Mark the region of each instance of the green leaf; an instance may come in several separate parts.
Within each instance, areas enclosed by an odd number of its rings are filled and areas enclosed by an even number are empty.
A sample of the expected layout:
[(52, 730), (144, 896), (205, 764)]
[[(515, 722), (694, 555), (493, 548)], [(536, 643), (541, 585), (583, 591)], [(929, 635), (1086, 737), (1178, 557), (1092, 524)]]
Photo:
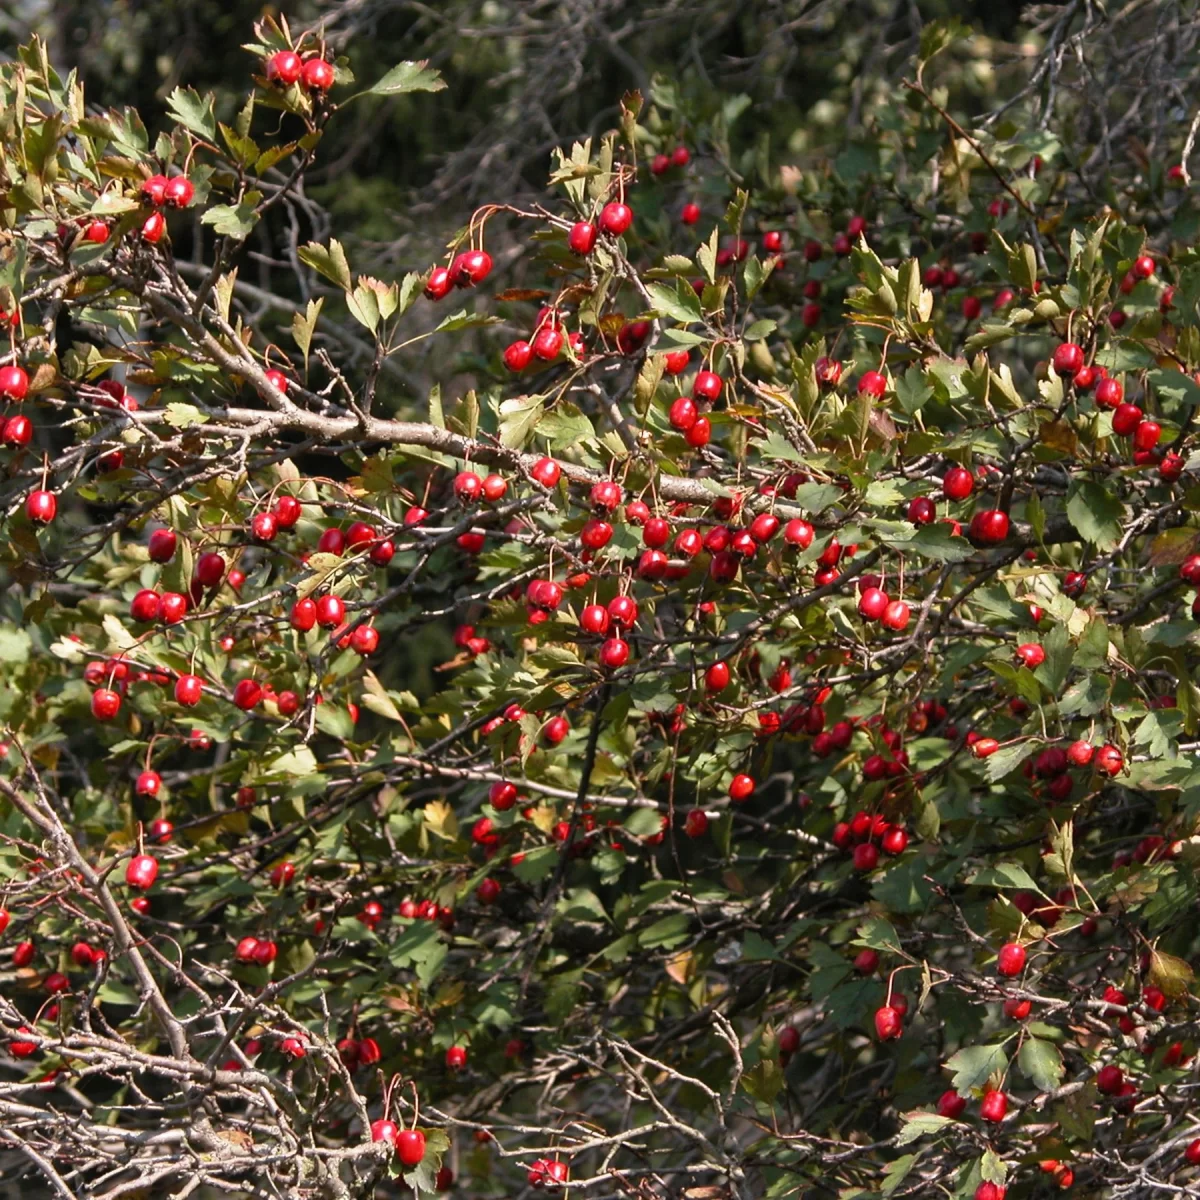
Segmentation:
[(889, 1196), (897, 1190), (908, 1175), (918, 1158), (917, 1154), (910, 1154), (899, 1157), (888, 1164), (884, 1171), (880, 1189), (881, 1196)]
[(373, 334), (376, 332), (381, 318), (381, 314), (377, 296), (373, 290), (360, 281), (355, 289), (346, 293), (346, 303), (353, 317)]
[(202, 224), (211, 226), (218, 235), (244, 240), (260, 220), (255, 210), (257, 202), (260, 197), (258, 193), (249, 193), (246, 199), (238, 206), (218, 205), (206, 209), (201, 217)]
[(982, 1087), (993, 1074), (1002, 1073), (1008, 1065), (1008, 1057), (1003, 1045), (979, 1045), (962, 1048), (947, 1061), (946, 1066), (953, 1073), (952, 1085), (961, 1095), (965, 1095), (974, 1089)]
[(208, 422), (209, 417), (194, 405), (178, 402), (170, 402), (165, 407), (166, 421), (175, 428), (181, 429)]
[(237, 162), (247, 167), (257, 162), (260, 152), (258, 146), (251, 137), (239, 133), (222, 122), (219, 127), (223, 140)]
[(894, 1141), (898, 1147), (910, 1144), (925, 1135), (940, 1132), (947, 1126), (955, 1123), (953, 1118), (942, 1116), (936, 1113), (920, 1110), (900, 1115), (904, 1125)]
[(292, 332), (293, 338), (302, 354), (307, 373), (312, 338), (324, 301), (322, 297), (309, 300), (304, 313), (295, 312), (292, 322)]
[(511, 397), (500, 404), (500, 426), (499, 433), (501, 444), (509, 448), (518, 449), (524, 446), (543, 415), (544, 401), (542, 396)]
[(1030, 751), (1025, 743), (1019, 742), (1008, 746), (1002, 747), (984, 761), (984, 773), (989, 781), (996, 782), (1002, 779), (1023, 762)]
[(671, 948), (686, 940), (689, 935), (690, 916), (685, 913), (674, 913), (655, 922), (638, 934), (638, 943), (645, 948)]
[(741, 1080), (741, 1086), (752, 1098), (763, 1104), (771, 1104), (782, 1090), (785, 1084), (785, 1078), (777, 1055), (773, 1055), (761, 1057), (758, 1063), (743, 1073)]
[(926, 381), (923, 373), (917, 366), (910, 366), (904, 374), (898, 377), (895, 382), (895, 394), (903, 410), (910, 415), (920, 410), (933, 396), (934, 390)]
[(4, 622), (0, 627), (0, 661), (17, 664), (27, 662), (33, 644), (30, 635), (26, 630), (8, 622)]
[(858, 938), (855, 944), (877, 950), (899, 953), (901, 948), (899, 937), (892, 923), (881, 917), (870, 917), (858, 930)]
[(460, 311), (446, 318), (435, 328), (434, 332), (445, 332), (501, 323), (501, 318), (484, 314), (468, 313), (465, 309)]
[(1124, 510), (1120, 501), (1096, 481), (1075, 479), (1069, 487), (1066, 508), (1068, 518), (1081, 536), (1102, 552), (1114, 548), (1121, 537), (1121, 521)]
[(215, 141), (217, 133), (216, 121), (214, 114), (214, 99), (211, 93), (201, 97), (194, 89), (177, 87), (169, 96), (167, 102), (170, 113), (177, 121), (193, 133), (209, 141)]
[(359, 94), (378, 95), (393, 95), (412, 92), (434, 92), (442, 90), (447, 86), (437, 70), (429, 67), (427, 60), (401, 62), (390, 70), (372, 86)]
[(301, 260), (346, 292), (351, 291), (352, 283), (350, 270), (343, 247), (337, 240), (331, 240), (328, 248), (312, 241), (298, 250), (298, 254)]
[(991, 867), (980, 868), (965, 881), (974, 886), (1023, 889), (1038, 891), (1037, 885), (1022, 866), (1014, 863), (1001, 863)]
[(651, 281), (647, 288), (655, 310), (660, 315), (687, 324), (701, 319), (700, 300), (690, 284), (680, 283), (672, 286), (656, 281)]
[(1018, 1055), (1018, 1064), (1026, 1076), (1042, 1091), (1052, 1091), (1061, 1084), (1064, 1074), (1064, 1065), (1058, 1048), (1050, 1042), (1036, 1037), (1028, 1037), (1022, 1045)]

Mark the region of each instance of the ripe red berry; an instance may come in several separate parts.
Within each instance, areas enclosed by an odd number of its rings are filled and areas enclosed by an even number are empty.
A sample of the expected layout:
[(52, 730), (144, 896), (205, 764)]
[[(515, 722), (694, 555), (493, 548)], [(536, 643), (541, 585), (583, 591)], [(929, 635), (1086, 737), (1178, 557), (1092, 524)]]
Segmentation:
[(396, 1134), (395, 1141), (397, 1154), (402, 1164), (409, 1167), (417, 1166), (424, 1159), (426, 1138), (423, 1132), (415, 1130), (401, 1130)]
[(623, 235), (631, 226), (633, 219), (633, 212), (626, 204), (614, 201), (605, 205), (601, 212), (599, 219), (599, 224), (602, 230), (615, 237)]
[(1113, 413), (1112, 422), (1113, 432), (1119, 436), (1127, 437), (1131, 436), (1142, 421), (1143, 417), (1142, 411), (1138, 406), (1127, 403), (1120, 403)]
[(978, 511), (973, 515), (968, 530), (971, 540), (984, 545), (997, 544), (1007, 539), (1009, 529), (1009, 519), (1007, 514), (1000, 510), (991, 509)]
[(690, 226), (697, 223), (701, 215), (701, 211), (699, 205), (694, 202), (688, 202), (683, 205), (680, 215), (680, 219), (683, 224)]
[(127, 866), (125, 877), (126, 882), (129, 886), (143, 891), (149, 889), (156, 880), (158, 872), (158, 863), (151, 855), (140, 854), (133, 857)]
[(216, 552), (206, 552), (200, 556), (195, 565), (195, 577), (203, 587), (210, 588), (219, 584), (224, 577), (226, 568), (225, 560), (221, 554)]
[(981, 1117), (985, 1120), (991, 1122), (999, 1122), (1003, 1120), (1007, 1112), (1008, 1102), (1006, 1094), (998, 1089), (986, 1091), (981, 1101), (980, 1110)]
[(158, 593), (151, 589), (141, 589), (132, 599), (130, 609), (131, 617), (135, 622), (144, 623), (151, 623), (158, 619), (161, 609), (161, 599)]
[(1055, 349), (1052, 360), (1053, 366), (1057, 374), (1074, 376), (1084, 364), (1084, 353), (1081, 347), (1074, 343), (1062, 343)]
[(1018, 660), (1024, 665), (1031, 670), (1035, 669), (1045, 661), (1046, 656), (1044, 648), (1040, 645), (1035, 643), (1027, 643), (1018, 646), (1015, 653)]
[(303, 64), (298, 54), (290, 50), (280, 50), (269, 56), (266, 61), (265, 70), (266, 75), (269, 80), (288, 86), (294, 84), (300, 79), (303, 68)]
[(685, 440), (695, 449), (701, 449), (711, 441), (712, 428), (710, 420), (706, 417), (700, 415), (685, 433)]
[(868, 370), (860, 377), (857, 387), (858, 394), (878, 399), (883, 396), (887, 389), (887, 381), (885, 376), (878, 371)]
[(684, 831), (687, 836), (694, 839), (702, 836), (707, 832), (709, 821), (707, 814), (701, 809), (696, 808), (689, 811), (686, 816), (684, 826)]
[(598, 232), (595, 225), (581, 221), (573, 225), (568, 235), (568, 245), (573, 252), (580, 255), (589, 255), (595, 247)]
[(187, 207), (193, 200), (195, 193), (195, 187), (189, 178), (183, 175), (178, 175), (169, 179), (164, 190), (164, 201), (168, 206), (180, 209)]
[(690, 430), (698, 418), (696, 403), (689, 397), (678, 397), (671, 405), (669, 412), (669, 419), (671, 426), (682, 432)]
[(424, 288), (424, 293), (427, 298), (436, 301), (443, 299), (453, 288), (454, 282), (448, 269), (444, 267), (436, 267), (432, 270)]
[(907, 519), (915, 525), (924, 525), (932, 523), (936, 517), (936, 508), (932, 500), (926, 496), (919, 496), (913, 498), (909, 503), (906, 513)]
[(533, 349), (529, 342), (524, 340), (519, 340), (510, 344), (504, 351), (503, 358), (506, 367), (514, 373), (523, 371), (528, 367), (533, 357)]
[(345, 616), (345, 605), (341, 597), (332, 594), (328, 594), (321, 597), (316, 603), (316, 621), (322, 628), (333, 629), (343, 623)]
[(693, 393), (702, 399), (709, 401), (715, 401), (720, 395), (722, 388), (722, 382), (721, 377), (712, 371), (703, 370), (698, 372), (693, 385)]
[(301, 75), (301, 80), (304, 86), (310, 90), (318, 92), (326, 92), (332, 87), (335, 81), (335, 70), (331, 63), (320, 57), (311, 57), (304, 62)]
[(482, 249), (468, 251), (457, 256), (450, 268), (450, 274), (456, 286), (464, 288), (475, 286), (484, 281), (492, 269), (493, 261), (490, 255)]
[(1020, 974), (1024, 968), (1027, 956), (1025, 948), (1017, 943), (1007, 943), (1000, 948), (997, 959), (997, 971), (1001, 976), (1014, 977)]
[(965, 499), (972, 493), (974, 480), (971, 470), (956, 464), (948, 470), (943, 478), (942, 488), (944, 496), (950, 501), (960, 501)]
[(756, 785), (752, 776), (745, 774), (736, 774), (729, 785), (729, 795), (732, 800), (737, 803), (743, 802), (753, 795)]
[(902, 601), (896, 600), (887, 605), (880, 619), (881, 623), (887, 628), (899, 632), (906, 628), (910, 619), (910, 606)]
[(1095, 768), (1104, 775), (1115, 776), (1120, 773), (1124, 765), (1123, 756), (1118, 748), (1110, 744), (1105, 744), (1095, 753)]
[(99, 688), (92, 694), (91, 703), (91, 712), (96, 719), (103, 722), (111, 721), (117, 714), (121, 705), (121, 699), (117, 692), (108, 688)]
[(600, 660), (602, 665), (611, 669), (619, 668), (627, 663), (630, 655), (629, 643), (619, 638), (610, 638), (603, 643), (600, 650)]
[(203, 681), (195, 675), (188, 674), (179, 676), (174, 687), (174, 698), (180, 704), (188, 707), (192, 707), (198, 704), (203, 694)]
[(564, 341), (563, 334), (557, 329), (550, 326), (545, 326), (536, 333), (532, 346), (533, 354), (538, 358), (544, 361), (551, 361), (558, 357), (561, 352)]
[(902, 1013), (892, 1005), (884, 1005), (877, 1009), (874, 1015), (874, 1025), (877, 1036), (881, 1041), (893, 1040), (901, 1037), (903, 1030)]
[(1115, 378), (1107, 377), (1100, 380), (1095, 389), (1096, 403), (1101, 407), (1116, 409), (1122, 402), (1124, 398), (1124, 389), (1120, 381)]
[(54, 494), (44, 489), (38, 489), (29, 493), (26, 498), (24, 507), (26, 515), (30, 521), (40, 524), (48, 524), (54, 521), (57, 510), (57, 500)]
[(953, 1119), (958, 1119), (966, 1109), (967, 1098), (961, 1095), (953, 1089), (948, 1089), (939, 1098), (936, 1110), (939, 1115)]
[(264, 693), (262, 685), (255, 680), (248, 678), (244, 678), (235, 685), (233, 692), (233, 701), (236, 706), (245, 711), (253, 709), (261, 702)]
[(1161, 427), (1157, 422), (1150, 420), (1142, 420), (1135, 428), (1133, 434), (1133, 443), (1136, 450), (1144, 453), (1152, 450), (1157, 446), (1162, 432)]
[(546, 488), (554, 488), (561, 477), (561, 468), (557, 462), (548, 458), (540, 458), (530, 470), (531, 477), (542, 486)]

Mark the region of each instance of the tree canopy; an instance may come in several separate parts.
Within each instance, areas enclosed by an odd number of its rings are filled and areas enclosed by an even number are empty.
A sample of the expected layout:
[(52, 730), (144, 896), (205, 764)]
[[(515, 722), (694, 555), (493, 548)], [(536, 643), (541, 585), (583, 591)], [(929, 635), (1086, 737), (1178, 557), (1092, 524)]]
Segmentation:
[(949, 6), (767, 0), (757, 5), (408, 5), (388, 1), (261, 17), (240, 7), (36, 8), (0, 72), (0, 724), (0, 1177), (32, 1195), (350, 1198), (407, 1194), (717, 1200), (760, 1197), (1184, 1195), (1198, 1186), (1200, 1126), (1194, 1117), (1198, 822), (1200, 264), (1193, 180), (1197, 24), (1184, 4), (989, 6), (969, 29)]

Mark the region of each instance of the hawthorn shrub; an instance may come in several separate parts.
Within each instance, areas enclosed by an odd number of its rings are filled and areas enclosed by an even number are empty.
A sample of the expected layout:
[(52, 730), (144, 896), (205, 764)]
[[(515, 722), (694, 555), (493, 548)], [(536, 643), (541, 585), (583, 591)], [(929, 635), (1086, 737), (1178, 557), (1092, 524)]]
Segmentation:
[[(481, 207), (437, 262), (390, 281), (358, 273), (303, 191), (326, 126), (355, 97), (439, 89), (425, 63), (402, 63), (363, 91), (317, 37), (265, 21), (248, 48), (256, 73), (243, 107), (220, 121), (209, 98), (178, 88), (153, 138), (135, 111), (93, 109), (35, 41), (0, 69), (4, 445), (3, 844), (0, 1134), (5, 1175), (45, 1194), (347, 1197), (447, 1190), (477, 1197), (555, 1192), (598, 1197), (975, 1196), (1183, 1194), (1196, 1186), (1194, 927), (1199, 790), (1196, 667), (1200, 279), (1184, 130), (1100, 197), (1069, 128), (1021, 118), (1032, 89), (984, 121), (951, 114), (936, 78), (956, 31), (931, 25), (872, 147), (800, 164), (731, 133), (741, 102), (691, 97), (665, 80), (623, 99), (618, 129), (558, 152), (544, 197)], [(537, 254), (515, 282), (488, 250), (522, 242)], [(447, 380), (416, 398), (405, 386), (418, 352)], [(287, 288), (251, 283), (264, 243)]]

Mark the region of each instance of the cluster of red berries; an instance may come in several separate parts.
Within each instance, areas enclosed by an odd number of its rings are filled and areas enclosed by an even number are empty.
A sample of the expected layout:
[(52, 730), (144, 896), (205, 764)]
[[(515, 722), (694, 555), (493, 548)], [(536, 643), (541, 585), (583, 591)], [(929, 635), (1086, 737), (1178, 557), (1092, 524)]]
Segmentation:
[(265, 72), (267, 79), (286, 87), (299, 83), (309, 91), (320, 94), (327, 92), (335, 82), (335, 68), (322, 56), (316, 53), (303, 60), (295, 50), (285, 49), (273, 53), (265, 59)]
[(909, 844), (908, 834), (902, 825), (891, 822), (881, 814), (870, 814), (863, 810), (858, 810), (849, 821), (838, 823), (835, 827), (831, 839), (836, 847), (843, 850), (853, 848), (853, 862), (855, 869), (864, 872), (873, 870), (878, 866), (880, 849), (889, 856), (901, 855)]

